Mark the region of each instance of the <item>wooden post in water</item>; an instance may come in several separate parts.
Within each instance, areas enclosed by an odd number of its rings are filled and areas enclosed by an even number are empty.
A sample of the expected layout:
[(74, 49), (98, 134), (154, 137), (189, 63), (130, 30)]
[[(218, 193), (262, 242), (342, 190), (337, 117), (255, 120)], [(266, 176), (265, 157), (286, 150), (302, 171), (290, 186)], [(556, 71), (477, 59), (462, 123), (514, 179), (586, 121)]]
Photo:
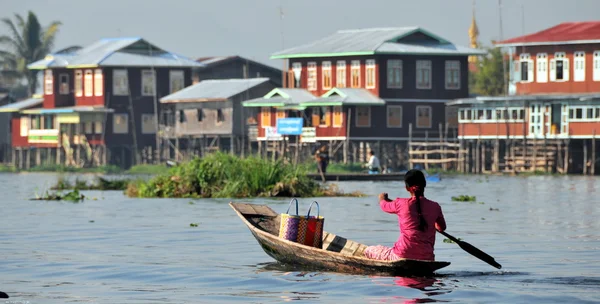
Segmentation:
[(583, 139), (583, 175), (587, 175), (588, 171), (587, 170), (588, 165), (587, 145), (587, 140), (585, 139)]
[(591, 175), (595, 175), (596, 159), (596, 131), (594, 128), (593, 132), (592, 143), (592, 164), (590, 169), (591, 171)]
[(568, 139), (565, 141), (565, 145), (564, 162), (564, 174), (568, 174), (569, 164), (569, 151), (570, 139)]

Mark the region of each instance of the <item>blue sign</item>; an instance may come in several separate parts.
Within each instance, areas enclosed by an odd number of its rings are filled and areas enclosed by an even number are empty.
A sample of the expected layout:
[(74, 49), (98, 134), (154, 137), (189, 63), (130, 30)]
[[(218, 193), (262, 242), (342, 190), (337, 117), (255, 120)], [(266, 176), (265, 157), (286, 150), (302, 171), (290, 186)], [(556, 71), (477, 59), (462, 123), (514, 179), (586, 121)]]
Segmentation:
[(277, 133), (283, 135), (301, 135), (302, 133), (303, 122), (303, 118), (279, 118), (281, 119), (277, 119)]

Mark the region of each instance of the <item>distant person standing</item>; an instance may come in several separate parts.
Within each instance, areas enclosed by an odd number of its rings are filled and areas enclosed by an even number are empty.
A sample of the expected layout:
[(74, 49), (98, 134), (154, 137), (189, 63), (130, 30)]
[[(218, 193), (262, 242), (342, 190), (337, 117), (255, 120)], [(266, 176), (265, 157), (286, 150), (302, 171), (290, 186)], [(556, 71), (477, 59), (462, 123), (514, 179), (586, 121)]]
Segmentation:
[(328, 150), (326, 145), (322, 145), (315, 153), (315, 159), (317, 160), (318, 172), (319, 173), (323, 172), (322, 173), (325, 175), (329, 160)]
[(375, 174), (381, 172), (379, 159), (375, 156), (373, 151), (371, 150), (369, 153), (370, 155), (368, 163), (367, 162), (366, 166), (369, 170), (370, 175), (371, 174)]

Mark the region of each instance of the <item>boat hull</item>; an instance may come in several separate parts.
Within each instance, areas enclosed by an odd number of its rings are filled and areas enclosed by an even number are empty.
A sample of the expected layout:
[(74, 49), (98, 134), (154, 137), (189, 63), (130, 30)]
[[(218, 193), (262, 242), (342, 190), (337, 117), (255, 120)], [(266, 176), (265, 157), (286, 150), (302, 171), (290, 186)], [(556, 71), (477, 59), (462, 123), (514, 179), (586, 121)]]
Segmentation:
[[(356, 274), (403, 275), (432, 275), (436, 270), (449, 266), (450, 262), (403, 259), (396, 261), (383, 261), (364, 258), (363, 252), (366, 246), (324, 231), (323, 249), (303, 245), (280, 238), (276, 235), (262, 229), (256, 223), (252, 221), (253, 217), (248, 217), (236, 210), (266, 254), (270, 256), (281, 263), (300, 266), (302, 269), (323, 270)], [(271, 213), (271, 227), (277, 227), (278, 217)]]

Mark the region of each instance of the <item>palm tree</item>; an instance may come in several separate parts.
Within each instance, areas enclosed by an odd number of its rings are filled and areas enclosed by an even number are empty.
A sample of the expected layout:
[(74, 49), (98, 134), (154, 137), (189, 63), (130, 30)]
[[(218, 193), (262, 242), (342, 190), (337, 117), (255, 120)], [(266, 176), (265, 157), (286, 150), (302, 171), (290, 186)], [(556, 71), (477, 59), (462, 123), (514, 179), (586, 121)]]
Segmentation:
[(37, 84), (36, 71), (32, 71), (28, 70), (27, 65), (38, 60), (42, 59), (50, 52), (53, 47), (55, 38), (61, 24), (60, 22), (56, 21), (51, 22), (46, 28), (42, 28), (37, 17), (33, 12), (29, 11), (26, 20), (18, 14), (15, 14), (15, 22), (8, 18), (0, 19), (8, 29), (11, 35), (6, 35), (0, 36), (0, 46), (4, 47), (0, 51), (0, 65), (6, 69), (12, 70), (16, 71), (18, 76), (28, 79), (29, 94), (33, 93)]

